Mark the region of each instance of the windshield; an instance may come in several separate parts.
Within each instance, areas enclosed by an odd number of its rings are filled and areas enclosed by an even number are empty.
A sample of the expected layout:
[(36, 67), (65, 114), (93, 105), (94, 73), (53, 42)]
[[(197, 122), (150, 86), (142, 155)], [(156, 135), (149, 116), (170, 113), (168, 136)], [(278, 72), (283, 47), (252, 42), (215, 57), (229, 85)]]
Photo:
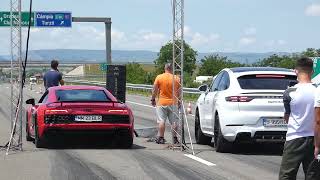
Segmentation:
[(266, 75), (261, 74), (257, 75), (247, 75), (239, 77), (238, 80), (239, 84), (242, 89), (261, 89), (280, 90), (284, 90), (293, 85), (297, 82), (297, 77), (293, 75)]
[(80, 102), (88, 102), (92, 101), (97, 102), (103, 102), (110, 101), (110, 100), (103, 90), (57, 90), (56, 92), (57, 100), (61, 102)]

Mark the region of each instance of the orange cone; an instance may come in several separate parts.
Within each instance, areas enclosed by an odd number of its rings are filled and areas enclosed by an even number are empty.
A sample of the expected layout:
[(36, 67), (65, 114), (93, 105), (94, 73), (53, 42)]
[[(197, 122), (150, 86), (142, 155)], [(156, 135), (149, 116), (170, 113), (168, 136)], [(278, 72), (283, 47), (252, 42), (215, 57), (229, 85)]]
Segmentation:
[(189, 114), (193, 114), (192, 113), (191, 103), (189, 102), (187, 109), (187, 113)]

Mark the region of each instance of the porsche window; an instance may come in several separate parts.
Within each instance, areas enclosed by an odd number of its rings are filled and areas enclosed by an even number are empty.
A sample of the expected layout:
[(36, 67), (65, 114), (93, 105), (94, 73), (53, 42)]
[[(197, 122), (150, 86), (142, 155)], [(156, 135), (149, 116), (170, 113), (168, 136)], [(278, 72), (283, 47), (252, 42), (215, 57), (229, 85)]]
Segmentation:
[(57, 99), (58, 101), (69, 102), (100, 102), (111, 101), (103, 90), (57, 90), (56, 93)]
[(292, 83), (296, 82), (297, 77), (296, 76), (288, 75), (246, 75), (238, 78), (238, 81), (242, 89), (268, 89), (279, 90), (283, 90), (287, 89), (288, 86), (291, 86)]

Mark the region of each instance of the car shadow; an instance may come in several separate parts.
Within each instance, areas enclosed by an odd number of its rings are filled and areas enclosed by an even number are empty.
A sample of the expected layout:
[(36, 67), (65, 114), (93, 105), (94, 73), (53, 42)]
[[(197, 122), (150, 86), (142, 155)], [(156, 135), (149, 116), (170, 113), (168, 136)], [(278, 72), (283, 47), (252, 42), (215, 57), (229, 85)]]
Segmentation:
[(51, 137), (47, 143), (46, 146), (47, 149), (131, 149), (133, 150), (144, 149), (147, 147), (136, 145), (138, 144), (133, 144), (131, 148), (123, 148), (119, 145), (119, 141), (118, 140), (114, 138), (98, 137), (93, 137), (89, 136), (91, 137)]
[[(232, 154), (247, 155), (262, 155), (269, 156), (267, 155), (274, 156), (282, 156), (283, 150), (283, 144), (279, 143), (274, 144), (268, 143), (247, 143), (243, 144), (234, 144), (232, 149), (230, 153)], [(213, 147), (214, 147), (214, 144), (209, 145)]]

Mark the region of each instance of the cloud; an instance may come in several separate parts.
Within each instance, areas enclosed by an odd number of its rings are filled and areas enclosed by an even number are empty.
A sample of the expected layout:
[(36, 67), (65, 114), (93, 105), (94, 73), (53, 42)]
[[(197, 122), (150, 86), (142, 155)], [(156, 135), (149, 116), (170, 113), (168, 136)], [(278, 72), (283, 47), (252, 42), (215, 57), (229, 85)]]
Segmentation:
[(204, 35), (198, 32), (197, 32), (193, 34), (191, 40), (191, 45), (196, 46), (200, 46), (212, 43), (217, 41), (218, 39), (219, 41), (220, 35), (218, 34), (214, 34)]
[(193, 32), (191, 28), (189, 26), (185, 26), (184, 29), (185, 38), (187, 42), (189, 42), (192, 47), (199, 48), (207, 48), (214, 45), (215, 44), (219, 41), (221, 37), (219, 34), (215, 33), (204, 34), (199, 32)]
[(253, 44), (256, 42), (256, 38), (254, 37), (242, 37), (239, 42), (240, 45), (244, 45), (245, 46)]
[(255, 35), (257, 31), (258, 30), (254, 27), (249, 27), (245, 29), (244, 32), (245, 35)]
[(305, 10), (305, 14), (308, 16), (320, 16), (320, 4), (312, 4), (308, 6)]
[(285, 45), (288, 43), (284, 40), (280, 39), (281, 40), (271, 40), (266, 43), (266, 44), (268, 47), (281, 46)]
[(117, 30), (119, 29), (113, 28), (112, 29), (111, 35), (112, 41), (118, 42), (119, 41), (125, 41), (127, 40), (126, 35), (124, 32)]

